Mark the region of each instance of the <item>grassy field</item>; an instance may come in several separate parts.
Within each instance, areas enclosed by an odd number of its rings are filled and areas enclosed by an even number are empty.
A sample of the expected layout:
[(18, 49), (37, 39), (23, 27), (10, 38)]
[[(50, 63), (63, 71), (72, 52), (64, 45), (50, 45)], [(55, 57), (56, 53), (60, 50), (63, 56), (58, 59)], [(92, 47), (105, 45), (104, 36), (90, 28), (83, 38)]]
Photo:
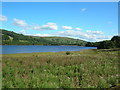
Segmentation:
[(120, 53), (120, 51), (110, 51), (104, 50), (106, 51), (100, 50), (81, 50), (83, 51), (61, 52), (55, 52), (57, 53), (51, 52), (38, 53), (18, 54), (9, 54), (3, 55), (2, 66), (2, 87), (5, 88), (108, 88), (119, 83), (120, 79), (119, 78), (118, 63), (119, 56), (118, 58), (118, 53)]

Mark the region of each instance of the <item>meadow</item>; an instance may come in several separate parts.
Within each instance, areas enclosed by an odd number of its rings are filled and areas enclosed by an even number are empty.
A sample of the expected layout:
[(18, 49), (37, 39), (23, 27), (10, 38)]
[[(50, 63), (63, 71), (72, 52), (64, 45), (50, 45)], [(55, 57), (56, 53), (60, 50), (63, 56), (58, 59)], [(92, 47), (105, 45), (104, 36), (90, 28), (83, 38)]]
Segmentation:
[(119, 84), (120, 79), (119, 76), (119, 72), (118, 67), (119, 61), (118, 63), (119, 58), (118, 53), (119, 55), (120, 51), (99, 50), (95, 49), (90, 49), (88, 50), (75, 51), (67, 52), (48, 52), (36, 53), (16, 54), (4, 54), (2, 57), (2, 87), (5, 88), (109, 88), (115, 85)]

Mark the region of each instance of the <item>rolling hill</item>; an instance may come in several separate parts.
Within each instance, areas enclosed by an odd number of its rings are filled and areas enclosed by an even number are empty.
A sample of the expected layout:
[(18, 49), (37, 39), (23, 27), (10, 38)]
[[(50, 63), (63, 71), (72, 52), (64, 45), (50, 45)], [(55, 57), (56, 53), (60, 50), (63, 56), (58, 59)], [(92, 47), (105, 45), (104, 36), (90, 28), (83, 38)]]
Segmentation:
[(10, 31), (2, 29), (0, 29), (0, 30), (2, 37), (2, 45), (73, 45), (86, 46), (84, 45), (88, 42), (82, 40), (76, 39), (65, 37), (45, 37), (31, 36), (26, 36), (22, 34), (20, 34)]

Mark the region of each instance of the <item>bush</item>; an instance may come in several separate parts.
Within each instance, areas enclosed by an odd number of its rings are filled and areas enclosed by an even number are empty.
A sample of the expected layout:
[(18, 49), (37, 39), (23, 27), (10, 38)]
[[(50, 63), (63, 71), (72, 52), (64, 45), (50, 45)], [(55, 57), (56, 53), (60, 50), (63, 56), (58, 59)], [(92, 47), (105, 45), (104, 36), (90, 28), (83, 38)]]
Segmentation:
[(66, 52), (66, 55), (70, 55), (70, 52)]

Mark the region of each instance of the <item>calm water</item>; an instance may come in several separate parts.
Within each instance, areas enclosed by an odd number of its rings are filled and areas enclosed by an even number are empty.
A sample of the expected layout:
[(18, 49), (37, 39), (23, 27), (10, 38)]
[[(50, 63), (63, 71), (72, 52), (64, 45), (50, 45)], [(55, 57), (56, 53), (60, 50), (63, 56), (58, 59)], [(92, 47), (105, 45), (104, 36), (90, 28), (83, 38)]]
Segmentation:
[(34, 45), (3, 45), (2, 48), (2, 54), (10, 54), (21, 53), (25, 53), (40, 52), (53, 52), (68, 51), (77, 51), (85, 49), (92, 49), (97, 47), (88, 47), (74, 46), (48, 46)]

